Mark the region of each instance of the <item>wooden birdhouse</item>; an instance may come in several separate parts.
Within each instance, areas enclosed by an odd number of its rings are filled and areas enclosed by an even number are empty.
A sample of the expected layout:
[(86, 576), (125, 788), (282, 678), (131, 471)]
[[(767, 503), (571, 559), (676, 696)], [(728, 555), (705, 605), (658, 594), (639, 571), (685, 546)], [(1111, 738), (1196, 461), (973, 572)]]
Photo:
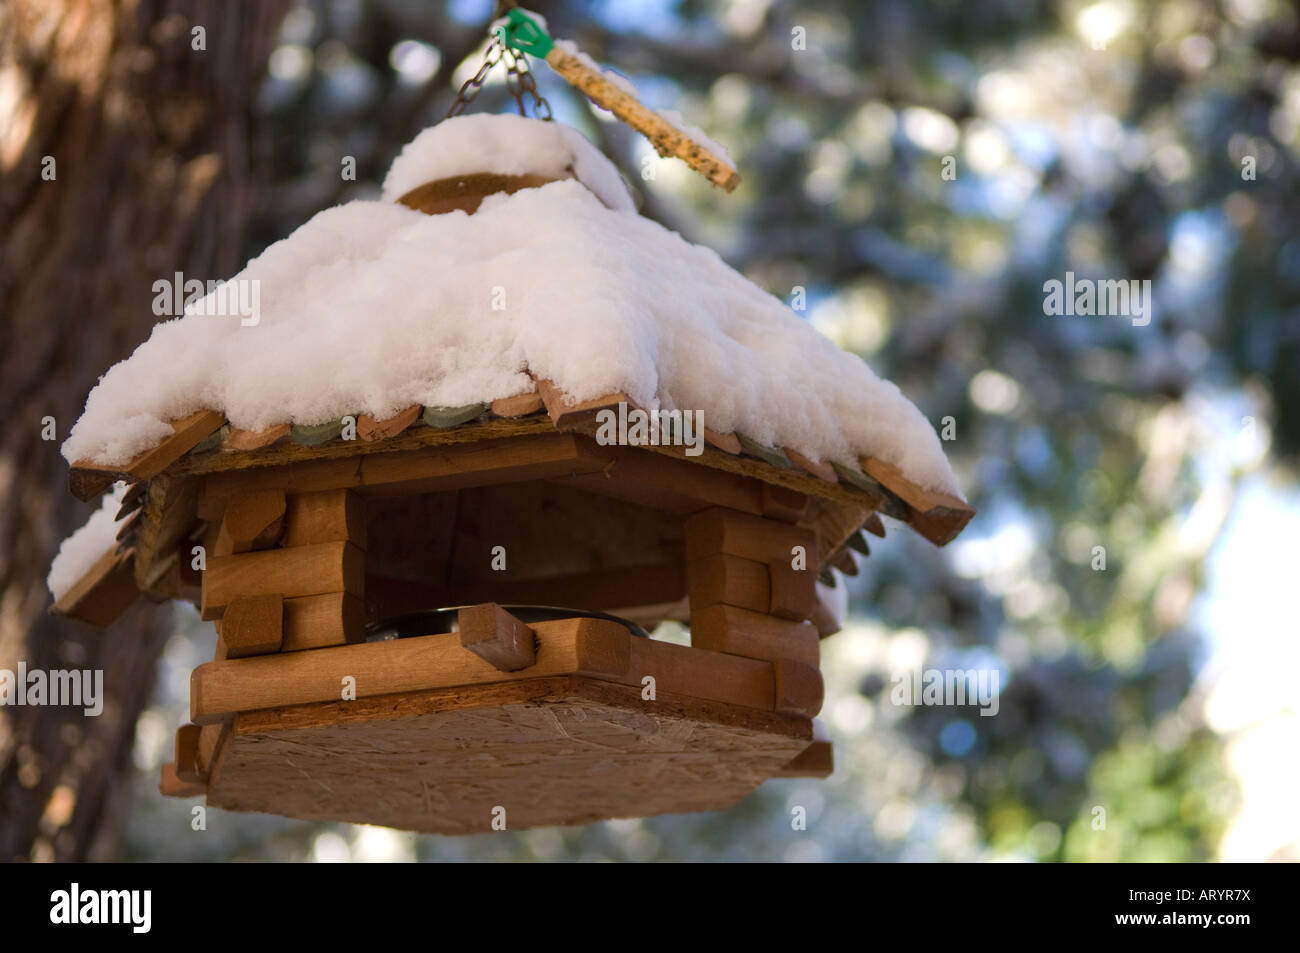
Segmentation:
[[(781, 446), (727, 425), (729, 411), (686, 403), (661, 349), (653, 402), (644, 388), (573, 394), (566, 385), (603, 359), (589, 355), (578, 373), (537, 355), (511, 365), (515, 393), (482, 393), (471, 403), (414, 403), (396, 414), (352, 413), (301, 423), (288, 406), (284, 421), (250, 430), (231, 406), (203, 409), (170, 423), (170, 435), (116, 463), (77, 458), (70, 473), (73, 493), (86, 500), (122, 480), (109, 551), (65, 573), (55, 611), (104, 626), (136, 596), (191, 601), (216, 630), (214, 657), (191, 676), (191, 722), (177, 732), (175, 761), (164, 768), (160, 790), (225, 808), (455, 834), (589, 821), (729, 807), (769, 778), (828, 775), (832, 745), (813, 729), (823, 698), (819, 642), (838, 628), (817, 587), (832, 568), (855, 575), (862, 528), (883, 536), (882, 512), (940, 546), (954, 538), (974, 512), (953, 492), (931, 488), (881, 455), (822, 459), (794, 430)], [(580, 153), (516, 173), (492, 167), (399, 184), (404, 248), (451, 229), (487, 228), (492, 215), (516, 222), (537, 221), (528, 202), (567, 201), (588, 234), (595, 221), (669, 234), (591, 189)], [(636, 445), (609, 421), (663, 412), (664, 432), (683, 437), (669, 407), (703, 412), (698, 454), (681, 439)], [(689, 646), (655, 639), (655, 627), (672, 619), (689, 629)], [(774, 314), (771, 335), (817, 335), (806, 324)], [(75, 450), (94, 446), (93, 396)], [(261, 342), (258, 329), (231, 321), (223, 333)], [(720, 393), (742, 367), (711, 368)], [(817, 381), (771, 380), (774, 393)], [(436, 386), (453, 386), (458, 370), (452, 360)], [(845, 373), (838, 358), (827, 357), (826, 374)], [(485, 310), (474, 325), (508, 320)], [(456, 280), (437, 270), (427, 283)]]

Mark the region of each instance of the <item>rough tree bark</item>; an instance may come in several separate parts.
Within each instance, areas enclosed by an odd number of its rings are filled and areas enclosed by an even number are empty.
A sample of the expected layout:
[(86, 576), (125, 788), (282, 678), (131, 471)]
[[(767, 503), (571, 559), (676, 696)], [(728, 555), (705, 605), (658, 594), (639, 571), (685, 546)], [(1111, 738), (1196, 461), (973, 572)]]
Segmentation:
[[(172, 0), (15, 0), (0, 4), (0, 401), (6, 420), (0, 432), (0, 667), (103, 669), (105, 704), (101, 717), (85, 717), (81, 708), (0, 707), (0, 860), (105, 859), (115, 854), (124, 820), (135, 720), (151, 694), (157, 657), (166, 636), (170, 614), (139, 603), (105, 633), (50, 617), (44, 577), (59, 541), (86, 518), (90, 508), (71, 500), (60, 446), (98, 376), (146, 337), (153, 323), (151, 283), (176, 271), (202, 279), (229, 277), (243, 262), (245, 231), (265, 186), (265, 137), (255, 104), (267, 54), (284, 3), (233, 3)], [(56, 420), (57, 440), (42, 441), (42, 418)]]

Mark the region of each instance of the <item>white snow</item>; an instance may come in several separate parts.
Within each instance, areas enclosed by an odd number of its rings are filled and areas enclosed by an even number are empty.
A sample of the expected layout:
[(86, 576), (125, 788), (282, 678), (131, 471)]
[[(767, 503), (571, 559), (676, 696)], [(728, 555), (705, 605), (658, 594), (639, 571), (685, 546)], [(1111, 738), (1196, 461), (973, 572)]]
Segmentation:
[[(259, 429), (288, 421), (312, 424), (363, 412), (385, 418), (412, 404), (456, 406), (515, 395), (533, 388), (526, 371), (550, 379), (579, 401), (620, 390), (647, 410), (665, 406), (702, 411), (705, 426), (853, 467), (861, 454), (885, 459), (926, 488), (957, 493), (951, 470), (931, 425), (892, 383), (879, 379), (860, 358), (840, 350), (781, 303), (726, 265), (717, 254), (623, 208), (610, 208), (575, 180), (485, 198), (477, 212), (429, 216), (395, 204), (359, 200), (324, 211), (251, 262), (236, 278), (260, 281), (261, 323), (241, 327), (240, 318), (191, 314), (157, 325), (150, 339), (103, 377), (62, 449), (65, 457), (120, 465), (170, 432), (165, 422), (205, 408), (223, 409), (234, 427)], [(453, 169), (552, 173), (565, 154), (581, 164), (582, 182), (617, 180), (613, 167), (576, 133), (564, 126), (511, 116), (474, 116), (451, 119), (421, 134), (392, 168), (384, 193), (389, 197)]]
[(382, 199), (392, 203), (411, 190), (430, 181), (462, 175), (486, 172), (508, 175), (532, 173), (554, 178), (572, 175), (589, 188), (608, 208), (635, 214), (633, 200), (616, 168), (578, 131), (561, 123), (536, 121), (516, 115), (471, 114), (437, 124), (421, 132), (395, 159), (382, 186)]
[(56, 602), (60, 599), (107, 553), (116, 547), (116, 534), (120, 525), (114, 520), (127, 488), (126, 482), (119, 482), (103, 498), (100, 509), (94, 512), (85, 524), (62, 542), (47, 574), (47, 585)]

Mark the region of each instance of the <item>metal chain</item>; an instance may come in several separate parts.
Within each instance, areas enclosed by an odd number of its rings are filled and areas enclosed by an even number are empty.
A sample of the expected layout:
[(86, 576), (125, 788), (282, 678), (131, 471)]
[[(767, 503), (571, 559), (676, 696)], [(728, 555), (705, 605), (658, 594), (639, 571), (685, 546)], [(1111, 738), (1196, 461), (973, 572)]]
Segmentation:
[(504, 60), (506, 65), (506, 87), (515, 100), (520, 116), (526, 116), (525, 96), (531, 96), (535, 118), (547, 121), (554, 119), (549, 104), (539, 93), (534, 75), (528, 65), (526, 56), (521, 52), (504, 46), (499, 39), (494, 38), (487, 48), (483, 62), (477, 72), (462, 84), (445, 117), (450, 118), (460, 114), (478, 95), (487, 76), (495, 65)]
[(553, 118), (549, 104), (539, 93), (534, 75), (529, 67), (526, 56), (523, 52), (507, 48), (504, 54), (507, 69), (506, 84), (507, 88), (515, 99), (521, 116), (526, 116), (524, 97), (526, 94), (532, 97), (534, 116), (546, 122)]
[(493, 67), (501, 60), (504, 48), (499, 40), (494, 39), (487, 47), (484, 60), (475, 75), (465, 81), (460, 88), (454, 101), (448, 111), (445, 118), (450, 118), (459, 114), (473, 101), (481, 90), (482, 84)]

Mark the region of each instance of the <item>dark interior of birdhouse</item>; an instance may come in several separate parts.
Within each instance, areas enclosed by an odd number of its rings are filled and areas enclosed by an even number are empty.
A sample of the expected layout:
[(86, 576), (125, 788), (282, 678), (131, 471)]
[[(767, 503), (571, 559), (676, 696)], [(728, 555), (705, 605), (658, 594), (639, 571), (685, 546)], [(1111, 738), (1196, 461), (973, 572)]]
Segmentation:
[(387, 620), (411, 613), (488, 602), (520, 606), (545, 606), (611, 613), (648, 627), (666, 618), (686, 619), (683, 518), (676, 514), (550, 481), (532, 481), (395, 497), (370, 498), (367, 507), (367, 614), (372, 630)]

